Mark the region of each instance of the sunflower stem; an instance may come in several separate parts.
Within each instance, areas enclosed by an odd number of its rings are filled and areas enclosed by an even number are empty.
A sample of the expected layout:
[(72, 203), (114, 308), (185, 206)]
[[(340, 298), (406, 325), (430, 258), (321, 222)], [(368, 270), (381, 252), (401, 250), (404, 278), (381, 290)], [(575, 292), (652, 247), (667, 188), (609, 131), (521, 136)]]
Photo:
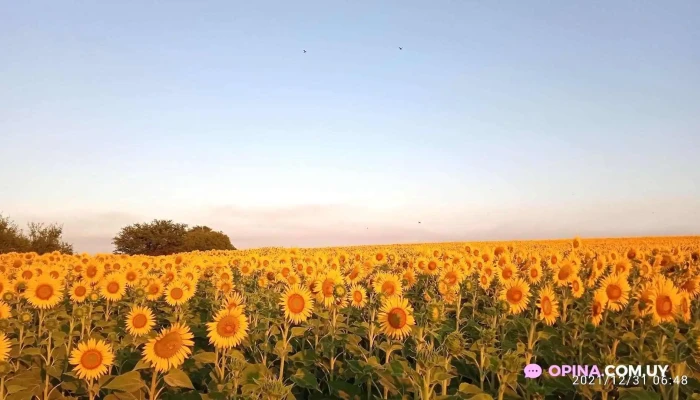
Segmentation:
[(93, 380), (89, 380), (87, 381), (88, 387), (88, 392), (89, 400), (94, 400), (96, 396), (96, 394), (94, 390), (94, 384)]
[(157, 387), (157, 376), (158, 374), (154, 367), (149, 392), (149, 400), (156, 400), (158, 391), (156, 391)]
[(285, 319), (283, 326), (282, 335), (282, 339), (284, 347), (280, 356), (280, 361), (281, 361), (280, 365), (279, 380), (281, 382), (283, 381), (284, 371), (284, 367), (287, 349), (288, 341), (289, 326), (289, 322)]
[(39, 320), (37, 334), (38, 337), (41, 337), (42, 333), (43, 323), (45, 314), (43, 309), (40, 309), (39, 314)]
[(48, 400), (49, 396), (50, 374), (47, 372), (51, 364), (52, 342), (52, 333), (50, 330), (48, 333), (47, 347), (46, 366), (46, 372), (44, 389), (43, 394), (44, 394), (43, 399)]

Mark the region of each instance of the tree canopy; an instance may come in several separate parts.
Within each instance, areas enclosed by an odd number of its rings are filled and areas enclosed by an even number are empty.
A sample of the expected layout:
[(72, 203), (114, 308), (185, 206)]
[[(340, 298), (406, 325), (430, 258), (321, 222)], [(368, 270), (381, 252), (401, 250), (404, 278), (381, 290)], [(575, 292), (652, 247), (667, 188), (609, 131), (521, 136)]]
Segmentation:
[(35, 252), (39, 254), (43, 254), (58, 251), (65, 254), (73, 254), (73, 249), (72, 245), (67, 243), (62, 240), (63, 226), (56, 224), (28, 223), (28, 232), (23, 231), (8, 217), (0, 216), (0, 253), (15, 252)]
[(171, 220), (160, 220), (156, 219), (149, 223), (136, 223), (123, 228), (112, 240), (115, 247), (115, 253), (133, 255), (138, 254), (158, 256), (197, 250), (203, 251), (210, 250), (235, 250), (228, 236), (221, 232), (214, 231), (206, 226), (197, 226), (190, 228), (185, 224), (176, 223)]

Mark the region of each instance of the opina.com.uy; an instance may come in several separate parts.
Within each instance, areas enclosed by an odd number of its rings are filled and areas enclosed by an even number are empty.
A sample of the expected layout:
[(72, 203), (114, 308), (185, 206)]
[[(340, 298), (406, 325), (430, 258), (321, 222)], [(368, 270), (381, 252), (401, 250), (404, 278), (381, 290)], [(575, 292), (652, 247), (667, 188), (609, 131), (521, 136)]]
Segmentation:
[[(592, 377), (616, 377), (621, 378), (649, 376), (665, 376), (669, 370), (669, 365), (608, 365), (602, 368), (595, 365), (550, 365), (546, 371), (548, 376), (552, 377), (571, 376), (575, 377), (579, 376)], [(534, 379), (542, 375), (544, 371), (538, 364), (529, 364), (524, 369), (525, 377)]]

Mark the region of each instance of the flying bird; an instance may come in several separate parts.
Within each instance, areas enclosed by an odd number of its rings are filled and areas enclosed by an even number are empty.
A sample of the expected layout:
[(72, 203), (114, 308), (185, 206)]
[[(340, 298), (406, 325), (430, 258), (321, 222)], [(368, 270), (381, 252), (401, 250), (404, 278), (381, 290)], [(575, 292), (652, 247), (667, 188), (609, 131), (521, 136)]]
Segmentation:
[(422, 224), (420, 223), (422, 222), (418, 221), (419, 224)]
[(303, 50), (303, 53), (307, 53), (307, 51), (305, 50)]
[(399, 47), (399, 50), (402, 50), (402, 47)]

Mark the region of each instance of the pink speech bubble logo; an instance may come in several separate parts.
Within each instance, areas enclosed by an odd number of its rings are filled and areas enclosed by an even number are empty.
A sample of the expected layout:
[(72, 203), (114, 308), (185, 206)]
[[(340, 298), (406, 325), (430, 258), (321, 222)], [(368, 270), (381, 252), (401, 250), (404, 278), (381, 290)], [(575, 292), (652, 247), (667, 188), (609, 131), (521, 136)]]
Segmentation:
[(524, 373), (526, 378), (534, 379), (537, 378), (542, 375), (542, 369), (539, 365), (535, 364), (528, 364), (524, 369)]

